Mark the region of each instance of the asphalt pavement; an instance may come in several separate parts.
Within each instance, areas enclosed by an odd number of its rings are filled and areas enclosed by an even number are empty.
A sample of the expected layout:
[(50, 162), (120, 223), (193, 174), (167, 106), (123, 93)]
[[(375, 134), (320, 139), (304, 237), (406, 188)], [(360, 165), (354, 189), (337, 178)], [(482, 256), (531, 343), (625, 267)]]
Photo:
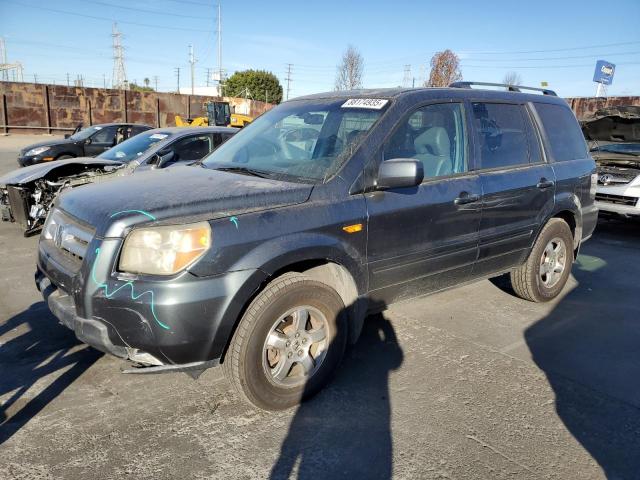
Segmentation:
[[(533, 304), (512, 296), (501, 281), (485, 281), (395, 305), (382, 314), (368, 318), (361, 341), (350, 349), (334, 382), (314, 399), (291, 411), (270, 414), (242, 404), (231, 392), (219, 369), (208, 370), (196, 382), (184, 374), (130, 376), (119, 373), (126, 364), (83, 345), (49, 313), (33, 283), (37, 237), (25, 239), (15, 226), (0, 223), (0, 478), (131, 479), (377, 478), (534, 479), (640, 479), (640, 223), (600, 222), (593, 238), (585, 244), (562, 296), (549, 304)], [(0, 175), (16, 167), (16, 151), (36, 137), (15, 135), (0, 138)]]

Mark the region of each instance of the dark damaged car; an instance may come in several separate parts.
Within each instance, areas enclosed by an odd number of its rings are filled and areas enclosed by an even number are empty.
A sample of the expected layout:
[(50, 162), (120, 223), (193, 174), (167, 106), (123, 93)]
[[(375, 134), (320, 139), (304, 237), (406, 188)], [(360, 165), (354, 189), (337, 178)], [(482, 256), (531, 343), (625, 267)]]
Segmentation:
[(347, 342), (356, 342), (367, 313), (380, 311), (394, 302), (460, 285), (473, 280), (509, 273), (515, 294), (537, 303), (555, 298), (562, 291), (581, 243), (590, 237), (596, 223), (595, 167), (575, 117), (564, 101), (547, 90), (545, 95), (479, 90), (461, 82), (455, 88), (334, 92), (290, 100), (265, 113), (197, 165), (176, 167), (173, 171), (154, 170), (66, 192), (57, 199), (40, 236), (36, 282), (53, 314), (82, 340), (100, 350), (136, 362), (135, 373), (186, 371), (195, 376), (205, 368), (220, 364), (241, 397), (263, 409), (284, 409), (312, 395), (328, 382), (340, 364)]
[(133, 137), (100, 154), (95, 158), (78, 158), (53, 161), (22, 168), (0, 177), (0, 211), (3, 221), (14, 222), (24, 229), (26, 235), (39, 231), (43, 224), (52, 203), (59, 193), (65, 190), (91, 183), (99, 182), (154, 168), (163, 168), (177, 164), (194, 162), (203, 158), (238, 131), (237, 129), (221, 127), (206, 127), (180, 128), (175, 127), (148, 130)]
[(147, 125), (124, 123), (110, 123), (91, 126), (80, 130), (71, 135), (67, 135), (62, 139), (55, 139), (41, 142), (27, 146), (20, 151), (17, 161), (21, 167), (58, 160), (76, 157), (93, 157), (98, 155), (127, 139), (152, 128)]
[(590, 142), (592, 155), (598, 166), (598, 184), (596, 194), (596, 203), (601, 212), (606, 215), (624, 218), (640, 218), (640, 106), (621, 106), (601, 109), (597, 111), (591, 116), (582, 120), (582, 128), (586, 139)]

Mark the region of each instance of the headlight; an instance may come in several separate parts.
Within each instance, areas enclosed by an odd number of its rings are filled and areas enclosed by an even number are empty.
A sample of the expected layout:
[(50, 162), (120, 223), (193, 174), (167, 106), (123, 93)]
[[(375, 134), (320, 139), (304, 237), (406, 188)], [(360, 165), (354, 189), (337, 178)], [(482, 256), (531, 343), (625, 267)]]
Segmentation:
[(25, 156), (33, 156), (41, 154), (50, 149), (50, 147), (44, 146), (42, 147), (38, 147), (28, 150), (25, 154)]
[(158, 275), (169, 275), (174, 274), (184, 269), (193, 263), (209, 249), (211, 244), (211, 230), (207, 221), (195, 224), (175, 226), (169, 226), (134, 229), (125, 240), (119, 264), (119, 270), (125, 272)]

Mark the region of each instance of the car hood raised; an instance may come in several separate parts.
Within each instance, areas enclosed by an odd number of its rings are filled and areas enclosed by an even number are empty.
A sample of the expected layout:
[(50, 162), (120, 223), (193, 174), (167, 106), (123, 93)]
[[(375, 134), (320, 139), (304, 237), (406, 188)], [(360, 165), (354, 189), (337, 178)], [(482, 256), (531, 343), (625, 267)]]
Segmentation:
[(600, 109), (591, 115), (580, 120), (584, 136), (588, 140), (597, 141), (620, 142), (640, 142), (640, 106), (620, 106)]
[(105, 235), (110, 226), (117, 220), (124, 224), (133, 224), (152, 221), (163, 223), (184, 223), (208, 220), (306, 202), (313, 188), (312, 185), (287, 182), (207, 169), (196, 166), (177, 166), (172, 168), (147, 171), (106, 182), (81, 187), (64, 193), (57, 200), (58, 207), (96, 228), (97, 235)]
[[(0, 177), (0, 185), (18, 185), (25, 184), (44, 177), (48, 174), (50, 178), (54, 175), (49, 175), (53, 171), (60, 169), (61, 171), (66, 169), (73, 170), (69, 165), (98, 166), (118, 166), (123, 164), (116, 161), (86, 157), (78, 157), (78, 158), (59, 160), (37, 164), (17, 169)], [(75, 171), (70, 174), (79, 172)]]

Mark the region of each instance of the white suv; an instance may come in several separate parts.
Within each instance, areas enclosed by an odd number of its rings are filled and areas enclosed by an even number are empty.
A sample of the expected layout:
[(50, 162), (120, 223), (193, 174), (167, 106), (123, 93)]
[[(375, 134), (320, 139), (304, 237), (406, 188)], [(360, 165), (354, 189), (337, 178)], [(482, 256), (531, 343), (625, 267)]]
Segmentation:
[(615, 214), (625, 217), (635, 217), (640, 218), (640, 106), (627, 106), (625, 107), (614, 107), (598, 110), (592, 117), (581, 122), (585, 136), (591, 145), (591, 153), (598, 166), (598, 180), (596, 194), (596, 204), (602, 214)]

